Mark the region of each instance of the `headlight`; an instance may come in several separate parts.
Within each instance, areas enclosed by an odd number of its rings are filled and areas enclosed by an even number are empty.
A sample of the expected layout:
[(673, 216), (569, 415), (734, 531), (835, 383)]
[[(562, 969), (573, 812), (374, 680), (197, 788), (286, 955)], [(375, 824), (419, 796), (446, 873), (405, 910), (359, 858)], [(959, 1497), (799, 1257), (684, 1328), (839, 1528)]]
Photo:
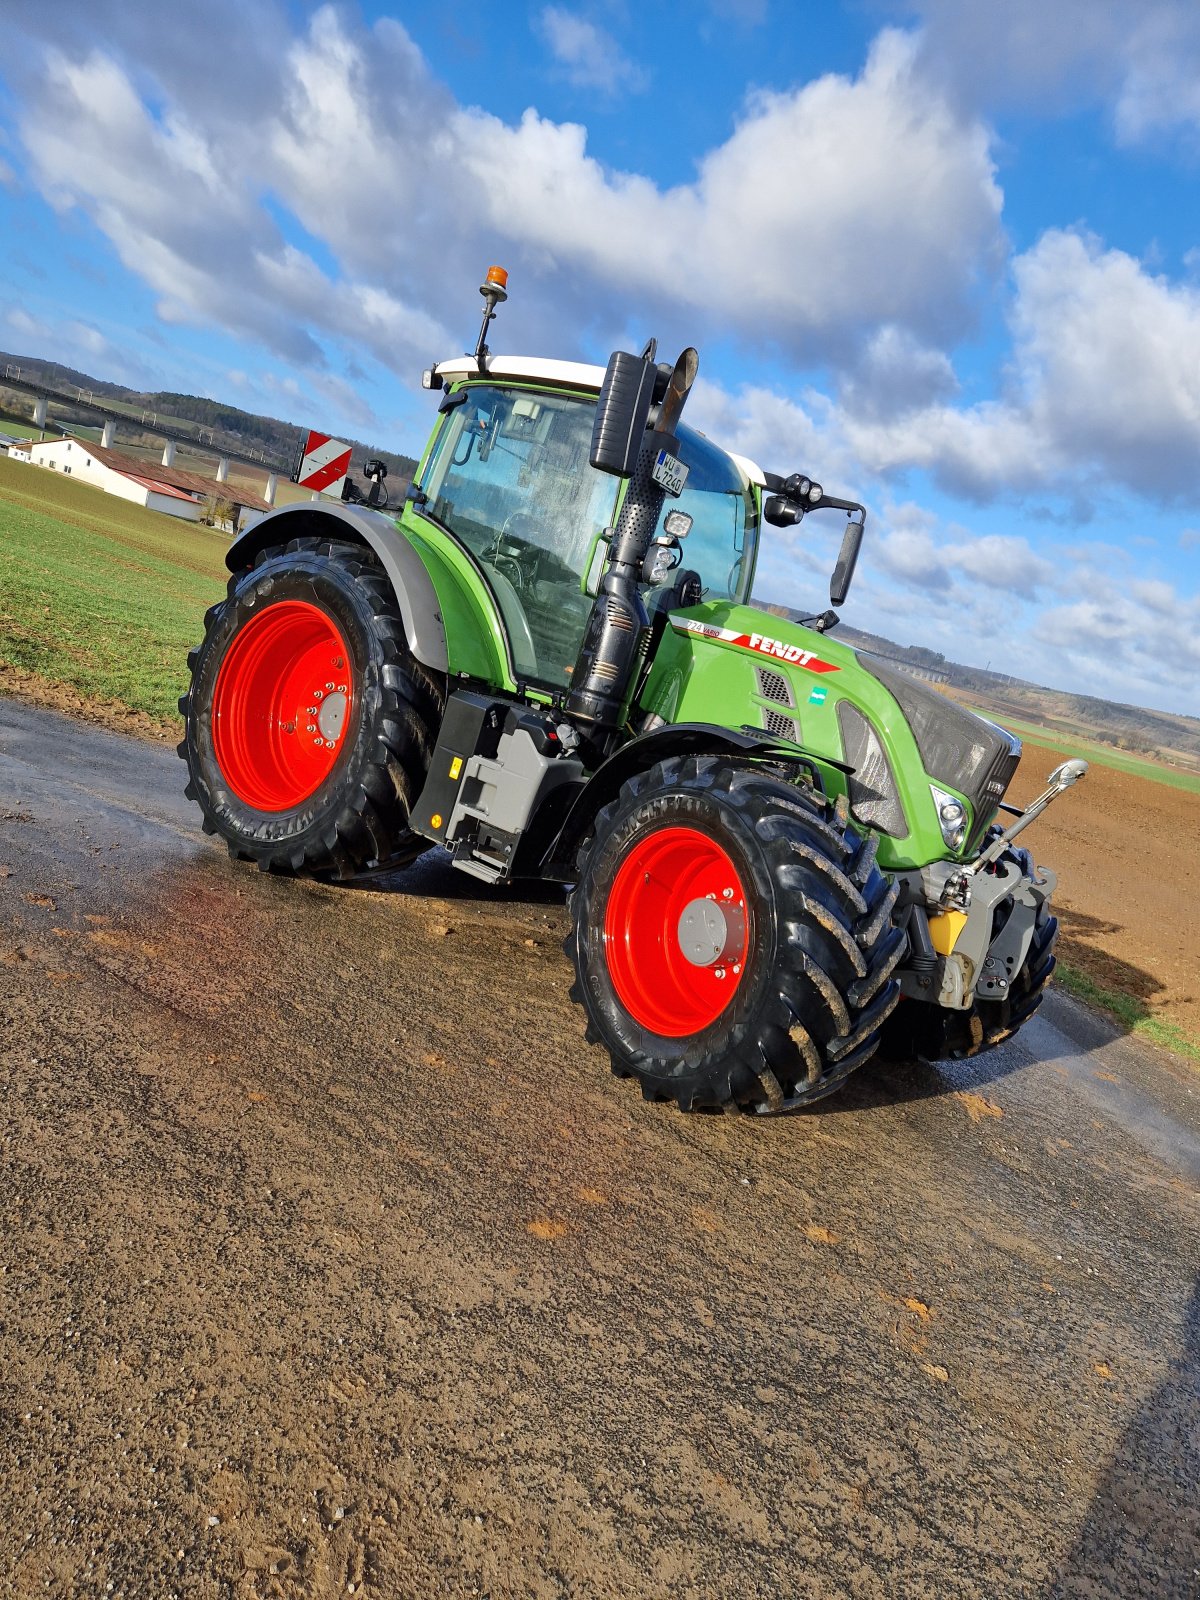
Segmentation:
[(968, 817), (966, 806), (956, 797), (931, 784), (930, 788), (944, 841), (951, 851), (960, 850), (966, 836)]

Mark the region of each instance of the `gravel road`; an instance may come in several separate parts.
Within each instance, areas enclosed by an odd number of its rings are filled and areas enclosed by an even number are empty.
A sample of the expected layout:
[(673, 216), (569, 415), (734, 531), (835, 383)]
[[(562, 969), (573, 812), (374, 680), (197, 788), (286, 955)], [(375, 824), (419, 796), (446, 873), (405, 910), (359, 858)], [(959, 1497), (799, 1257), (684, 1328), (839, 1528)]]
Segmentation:
[(864, 1069), (841, 1096), (794, 1118), (685, 1117), (610, 1077), (568, 1000), (561, 901), (491, 893), (430, 860), (371, 890), (291, 883), (232, 866), (181, 796), (182, 765), (159, 749), (0, 700), (0, 1595), (153, 1597), (454, 1596), (1197, 1596), (1200, 1586), (1200, 1077), (1053, 998), (1017, 1042), (961, 1069)]

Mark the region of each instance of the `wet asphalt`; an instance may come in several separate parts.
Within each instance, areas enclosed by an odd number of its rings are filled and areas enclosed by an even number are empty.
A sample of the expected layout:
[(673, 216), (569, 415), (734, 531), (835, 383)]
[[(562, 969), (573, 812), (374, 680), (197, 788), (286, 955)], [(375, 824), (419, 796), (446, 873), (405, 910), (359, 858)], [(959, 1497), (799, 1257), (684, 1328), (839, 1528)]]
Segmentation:
[(863, 1070), (840, 1096), (789, 1119), (682, 1115), (612, 1078), (569, 1001), (561, 899), (487, 891), (428, 856), (403, 876), (358, 889), (289, 882), (231, 865), (186, 801), (174, 753), (0, 700), (0, 1595), (168, 1596), (434, 1595), (1197, 1596), (1200, 1584), (1200, 1075), (1054, 997), (1017, 1041), (972, 1064)]

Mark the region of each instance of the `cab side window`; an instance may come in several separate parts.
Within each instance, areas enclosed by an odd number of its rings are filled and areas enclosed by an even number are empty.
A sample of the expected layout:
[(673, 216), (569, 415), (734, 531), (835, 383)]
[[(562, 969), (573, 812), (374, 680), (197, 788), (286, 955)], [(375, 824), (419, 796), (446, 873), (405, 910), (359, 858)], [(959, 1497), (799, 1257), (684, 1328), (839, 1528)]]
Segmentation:
[(692, 528), (682, 543), (682, 566), (698, 571), (707, 599), (744, 600), (751, 580), (757, 536), (757, 509), (752, 489), (730, 457), (710, 444), (703, 436), (684, 426), (679, 429), (680, 457), (689, 468), (687, 483), (678, 499), (667, 498), (663, 514), (677, 508), (693, 517)]

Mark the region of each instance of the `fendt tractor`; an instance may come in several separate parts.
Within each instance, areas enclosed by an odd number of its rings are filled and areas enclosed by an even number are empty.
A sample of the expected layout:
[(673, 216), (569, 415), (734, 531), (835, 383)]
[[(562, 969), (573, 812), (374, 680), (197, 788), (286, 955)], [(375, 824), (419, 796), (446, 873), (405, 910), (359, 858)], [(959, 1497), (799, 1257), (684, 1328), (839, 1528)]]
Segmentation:
[(1013, 735), (832, 635), (833, 608), (794, 623), (750, 604), (760, 533), (832, 507), (848, 517), (829, 592), (832, 608), (847, 598), (867, 513), (798, 471), (782, 477), (721, 449), (681, 421), (699, 359), (689, 347), (672, 366), (658, 363), (653, 340), (640, 355), (618, 350), (606, 366), (492, 355), (486, 339), (508, 279), (493, 267), (482, 284), (483, 319), (474, 353), (433, 366), (423, 384), (439, 395), (437, 422), (399, 516), (335, 500), (286, 506), (265, 516), (230, 547), (228, 597), (208, 611), (183, 700), (188, 793), (233, 854), (271, 872), (341, 879), (403, 867), (432, 846), (455, 867), (491, 885), (529, 877), (570, 885), (568, 950), (589, 1039), (605, 1046), (615, 1072), (679, 1107), (782, 1112), (827, 1095), (880, 1049), (900, 1059), (970, 1056), (1009, 1037), (1037, 1008), (1054, 965), (1053, 877), (1012, 841), (1086, 766), (1067, 762), (1024, 812), (1003, 803), (1022, 751)]

